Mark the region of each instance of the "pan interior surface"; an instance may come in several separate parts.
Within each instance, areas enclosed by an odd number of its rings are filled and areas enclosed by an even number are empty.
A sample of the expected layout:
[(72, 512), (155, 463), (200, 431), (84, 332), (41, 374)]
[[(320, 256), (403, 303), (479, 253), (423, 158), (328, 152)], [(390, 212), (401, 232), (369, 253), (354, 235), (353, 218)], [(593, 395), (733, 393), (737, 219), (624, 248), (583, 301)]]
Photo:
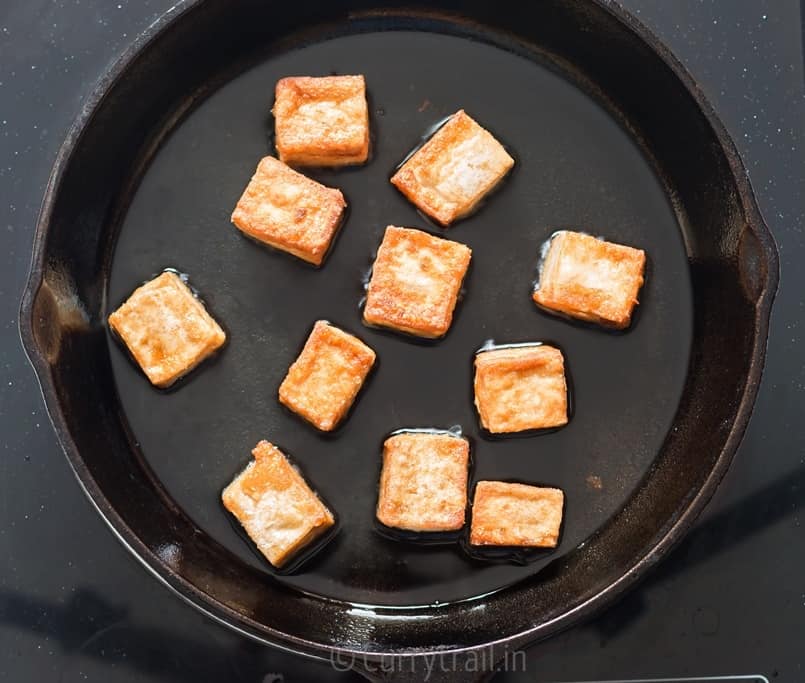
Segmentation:
[[(169, 495), (197, 527), (196, 533), (223, 545), (227, 563), (248, 565), (271, 581), (342, 602), (385, 606), (432, 605), (485, 595), (539, 573), (588, 539), (624, 505), (650, 468), (671, 429), (687, 377), (693, 333), (692, 287), (683, 233), (667, 192), (641, 147), (607, 108), (550, 64), (483, 41), (429, 31), (363, 31), (290, 46), (222, 84), (176, 124), (150, 160), (122, 218), (108, 282), (108, 313), (144, 280), (168, 266), (185, 273), (230, 336), (222, 352), (168, 392), (154, 390), (112, 337), (106, 337), (120, 407), (142, 458)], [(392, 540), (378, 532), (374, 519), (382, 440), (390, 431), (407, 427), (449, 427), (459, 424), (472, 443), (471, 485), (482, 479), (518, 480), (563, 488), (567, 500), (561, 546), (524, 564), (473, 559), (457, 541), (438, 545)], [(288, 75), (325, 75), (365, 74), (370, 106), (372, 149), (370, 163), (353, 169), (304, 171), (321, 182), (344, 191), (350, 214), (324, 266), (318, 270), (245, 239), (228, 221), (232, 210), (261, 157), (273, 153), (270, 112), (275, 81)], [(471, 246), (474, 258), (450, 332), (442, 341), (425, 344), (361, 325), (362, 279), (388, 224), (422, 229)], [(339, 531), (328, 545), (293, 573), (278, 575), (244, 543), (219, 501), (221, 490), (247, 462), (251, 447), (265, 437), (291, 456), (338, 517)], [(556, 229), (576, 229), (646, 250), (650, 264), (632, 328), (617, 334), (555, 318), (538, 310), (529, 297), (540, 246)], [(517, 159), (514, 171), (476, 214), (445, 230), (430, 225), (388, 182), (390, 174), (432, 124), (461, 108), (490, 130)], [(491, 439), (480, 433), (472, 399), (472, 353), (489, 339), (501, 342), (549, 341), (563, 350), (572, 384), (573, 415), (567, 428), (524, 438)], [(379, 364), (344, 426), (332, 435), (322, 435), (277, 404), (277, 388), (317, 319), (326, 319), (358, 335), (377, 352)]]

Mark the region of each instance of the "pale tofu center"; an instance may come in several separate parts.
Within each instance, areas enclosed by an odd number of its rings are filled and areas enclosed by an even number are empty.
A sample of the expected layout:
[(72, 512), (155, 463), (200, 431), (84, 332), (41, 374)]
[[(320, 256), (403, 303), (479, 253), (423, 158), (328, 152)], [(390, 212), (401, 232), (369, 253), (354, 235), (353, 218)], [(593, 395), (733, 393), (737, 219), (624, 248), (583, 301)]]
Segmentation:
[(244, 524), (249, 534), (258, 546), (271, 560), (281, 556), (289, 549), (293, 547), (311, 531), (310, 514), (310, 502), (306, 495), (300, 496), (299, 487), (291, 485), (281, 489), (273, 488), (259, 496), (253, 497), (241, 491), (237, 491), (237, 502), (244, 514)]
[(485, 520), (497, 520), (506, 525), (502, 530), (504, 536), (515, 541), (529, 541), (543, 542), (555, 540), (561, 521), (561, 507), (554, 502), (545, 498), (529, 499), (521, 496), (500, 495), (489, 498), (485, 502), (483, 516)]
[(628, 275), (625, 270), (624, 264), (604, 258), (585, 257), (578, 254), (573, 258), (560, 258), (557, 274), (557, 282), (562, 283), (574, 283), (589, 290), (601, 292), (618, 299), (624, 298), (619, 285)]
[(448, 265), (431, 249), (425, 248), (418, 252), (410, 250), (400, 250), (393, 254), (393, 267), (394, 277), (399, 286), (406, 291), (414, 295), (428, 310), (433, 309), (440, 310), (447, 304), (444, 289), (444, 283), (448, 278)]
[(449, 523), (455, 514), (463, 509), (465, 497), (465, 489), (460, 485), (461, 477), (456, 475), (457, 466), (454, 458), (435, 455), (426, 445), (418, 448), (413, 452), (399, 455), (398, 469), (402, 472), (410, 472), (415, 473), (408, 482), (401, 500), (402, 513), (407, 520), (424, 525)]
[(364, 376), (356, 366), (354, 355), (336, 346), (327, 347), (326, 353), (316, 357), (308, 367), (310, 371), (304, 376), (302, 390), (296, 392), (293, 398), (299, 409), (312, 416), (318, 416), (326, 423), (334, 422), (351, 404), (363, 382)]
[(559, 377), (538, 372), (525, 373), (514, 371), (506, 372), (494, 388), (494, 399), (489, 401), (490, 405), (485, 407), (491, 412), (490, 422), (494, 424), (507, 423), (513, 419), (522, 424), (538, 424), (544, 421), (548, 413), (554, 410), (557, 403), (561, 403), (564, 390), (564, 381)]
[(138, 324), (126, 327), (127, 344), (132, 347), (149, 350), (141, 354), (146, 366), (152, 371), (160, 372), (165, 368), (173, 369), (177, 367), (193, 364), (205, 351), (209, 343), (210, 331), (209, 324), (199, 313), (194, 305), (173, 289), (162, 288), (142, 293), (136, 304), (137, 313), (140, 317)]
[(427, 169), (423, 175), (430, 179), (429, 184), (447, 201), (457, 204), (473, 203), (478, 197), (486, 193), (495, 182), (500, 174), (499, 151), (479, 132), (451, 146), (445, 151), (437, 164)]
[(273, 181), (266, 184), (266, 191), (256, 210), (256, 216), (261, 224), (269, 224), (273, 226), (289, 226), (293, 229), (298, 227), (301, 212), (307, 214), (309, 201), (305, 199), (305, 191), (300, 185), (288, 182)]
[(301, 104), (293, 114), (293, 127), (299, 127), (300, 135), (321, 137), (326, 136), (328, 140), (335, 141), (362, 139), (364, 134), (365, 126), (362, 108), (362, 102), (357, 98), (351, 98), (342, 102), (322, 101), (312, 101)]

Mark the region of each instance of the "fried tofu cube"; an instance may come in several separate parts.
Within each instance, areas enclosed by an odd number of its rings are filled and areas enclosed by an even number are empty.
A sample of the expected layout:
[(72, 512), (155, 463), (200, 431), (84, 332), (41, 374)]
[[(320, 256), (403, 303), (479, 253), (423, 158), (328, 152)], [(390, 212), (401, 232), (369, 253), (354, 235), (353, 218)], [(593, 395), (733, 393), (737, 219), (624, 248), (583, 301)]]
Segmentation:
[(227, 510), (235, 516), (260, 551), (274, 567), (280, 568), (307, 546), (335, 524), (334, 516), (311, 489), (299, 472), (282, 452), (272, 444), (264, 440), (259, 442), (252, 452), (254, 459), (222, 492), (222, 501)]
[(368, 110), (364, 77), (359, 75), (320, 77), (290, 77), (281, 79), (276, 85), (273, 112), (275, 119), (275, 140), (279, 158), (290, 165), (336, 166), (363, 164), (368, 158), (370, 140)]
[(391, 179), (392, 183), (418, 208), (442, 225), (447, 226), (456, 220), (471, 213), (483, 198), (497, 186), (514, 165), (514, 160), (497, 140), (462, 110), (452, 116), (427, 142), (405, 161)]
[(463, 244), (439, 238), (419, 230), (388, 226), (373, 266), (363, 313), (364, 322), (369, 325), (384, 327), (426, 338), (437, 338), (446, 334), (450, 326), (460, 290), (471, 259), (471, 249)]
[(327, 187), (295, 171), (277, 159), (267, 156), (261, 160), (253, 176), (236, 206), (231, 218), (233, 224), (245, 234), (272, 247), (289, 253), (316, 266), (321, 264), (342, 221), (346, 203), (340, 190)]
[(464, 525), (467, 500), (467, 487), (469, 460), (469, 444), (466, 439), (448, 432), (424, 431), (400, 431), (384, 441), (383, 460), (376, 514), (378, 521), (388, 527), (415, 532), (443, 532), (461, 529)]
[(483, 427), (491, 433), (511, 433), (529, 430), (559, 427), (567, 423), (567, 393), (563, 356), (560, 350), (540, 343), (499, 347), (477, 353), (475, 359), (475, 376), (474, 381), (475, 403)]
[(298, 358), (291, 366), (279, 389), (280, 402), (322, 431), (331, 431), (339, 424), (350, 408), (375, 362), (376, 354), (372, 349), (356, 337), (320, 319), (315, 324)]
[(540, 306), (551, 311), (616, 329), (623, 329), (629, 326), (633, 310), (638, 301), (638, 293), (643, 284), (646, 255), (642, 250), (605, 241), (579, 232), (562, 231), (555, 234), (551, 240), (542, 266), (538, 285), (533, 294), (533, 300)]
[(122, 305), (108, 317), (109, 326), (125, 344), (136, 361), (153, 385), (164, 389), (190, 371), (223, 345), (227, 335), (207, 311), (202, 303), (175, 272), (165, 271), (157, 277), (136, 289)]
[(564, 494), (559, 489), (496, 481), (479, 481), (476, 486), (472, 509), (470, 544), (478, 546), (512, 546), (554, 548), (558, 543), (563, 514)]

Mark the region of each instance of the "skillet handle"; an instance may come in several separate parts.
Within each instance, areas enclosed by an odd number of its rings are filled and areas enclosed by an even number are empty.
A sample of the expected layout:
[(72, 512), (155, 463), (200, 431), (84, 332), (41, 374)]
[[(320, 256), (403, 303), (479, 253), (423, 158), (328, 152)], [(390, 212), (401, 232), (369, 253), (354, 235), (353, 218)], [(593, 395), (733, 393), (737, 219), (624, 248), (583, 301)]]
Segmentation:
[[(370, 660), (356, 657), (350, 664), (349, 668), (374, 683), (482, 683), (491, 679), (507, 657), (498, 653), (492, 648), (488, 647), (454, 653), (435, 653), (410, 656), (386, 655)], [(519, 650), (516, 654), (521, 657), (520, 666), (514, 670), (525, 670), (525, 653)], [(516, 657), (512, 660), (513, 667), (517, 667), (518, 661)]]
[[(748, 298), (756, 304), (764, 294), (764, 289), (769, 287), (769, 270), (776, 283), (778, 267), (776, 249), (770, 237), (765, 243), (758, 237), (758, 231), (748, 228), (743, 231), (739, 241), (737, 258), (741, 284)], [(773, 295), (776, 285), (771, 285)]]

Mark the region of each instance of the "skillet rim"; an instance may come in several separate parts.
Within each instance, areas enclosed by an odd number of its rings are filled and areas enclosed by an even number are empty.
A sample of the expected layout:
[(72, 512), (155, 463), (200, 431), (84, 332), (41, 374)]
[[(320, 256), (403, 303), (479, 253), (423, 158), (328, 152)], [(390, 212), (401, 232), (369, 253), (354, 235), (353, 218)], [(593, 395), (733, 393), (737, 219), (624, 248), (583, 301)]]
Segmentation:
[[(19, 316), (19, 333), (24, 351), (34, 369), (54, 431), (84, 493), (117, 538), (148, 571), (183, 600), (207, 616), (248, 638), (292, 653), (325, 660), (339, 654), (361, 658), (364, 662), (380, 660), (388, 655), (382, 652), (315, 642), (299, 638), (252, 621), (203, 592), (164, 565), (117, 513), (93, 478), (69, 432), (50, 372), (50, 364), (37, 344), (34, 329), (34, 303), (44, 280), (46, 265), (45, 241), (62, 181), (85, 132), (107, 95), (124, 76), (131, 64), (141, 57), (162, 33), (195, 9), (202, 7), (207, 0), (180, 0), (142, 31), (110, 65), (92, 87), (57, 154), (46, 187), (34, 233), (31, 265), (22, 297)], [(744, 435), (758, 391), (765, 360), (770, 314), (779, 281), (779, 257), (775, 241), (760, 211), (748, 175), (731, 136), (692, 75), (655, 33), (614, 0), (585, 0), (621, 23), (664, 62), (695, 102), (713, 133), (725, 158), (744, 213), (745, 228), (757, 241), (760, 260), (764, 266), (761, 286), (755, 300), (754, 333), (749, 367), (732, 426), (714, 465), (696, 494), (689, 500), (675, 522), (665, 529), (655, 545), (646, 549), (642, 557), (618, 578), (583, 602), (556, 617), (521, 632), (469, 646), (441, 649), (394, 651), (393, 657), (416, 657), (430, 652), (446, 655), (476, 652), (505, 645), (521, 647), (552, 635), (604, 609), (640, 579), (680, 541), (714, 493), (730, 465)], [(393, 12), (404, 12), (406, 8), (398, 7)]]

